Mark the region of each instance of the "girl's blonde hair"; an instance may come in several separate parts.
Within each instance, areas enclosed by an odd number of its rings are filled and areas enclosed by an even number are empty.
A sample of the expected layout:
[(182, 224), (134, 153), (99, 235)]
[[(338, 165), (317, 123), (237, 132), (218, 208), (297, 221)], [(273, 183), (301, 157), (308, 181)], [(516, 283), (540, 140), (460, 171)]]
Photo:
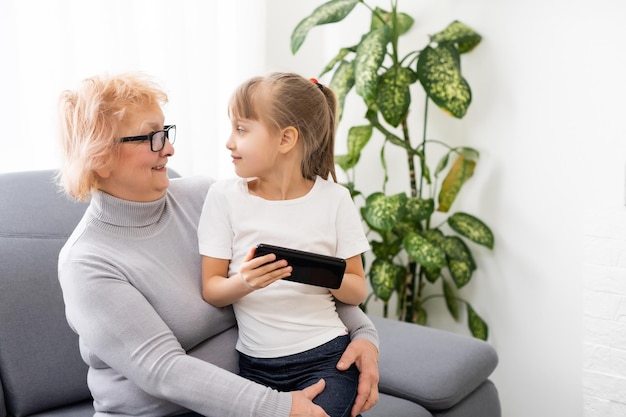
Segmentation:
[[(309, 80), (297, 74), (276, 72), (264, 77), (254, 77), (240, 85), (233, 94), (229, 108), (230, 116), (260, 121), (270, 128), (279, 130), (291, 126), (297, 129), (299, 139), (303, 144), (303, 159), (301, 165), (301, 171), (304, 178), (313, 179), (318, 175), (326, 180), (331, 176), (336, 183), (334, 156), (337, 101), (333, 91), (313, 79)], [(260, 95), (269, 91), (269, 97)], [(268, 88), (259, 88), (261, 85)]]
[(162, 105), (168, 102), (167, 94), (146, 76), (140, 73), (127, 73), (114, 76), (97, 76), (83, 80), (78, 89), (74, 91), (67, 90), (62, 93), (58, 102), (60, 125), (60, 139), (63, 162), (57, 179), (62, 188), (73, 198), (83, 201), (88, 199), (98, 184), (97, 170), (109, 167), (112, 162), (119, 157), (119, 148), (118, 133), (125, 116), (138, 109), (147, 108), (155, 104)]

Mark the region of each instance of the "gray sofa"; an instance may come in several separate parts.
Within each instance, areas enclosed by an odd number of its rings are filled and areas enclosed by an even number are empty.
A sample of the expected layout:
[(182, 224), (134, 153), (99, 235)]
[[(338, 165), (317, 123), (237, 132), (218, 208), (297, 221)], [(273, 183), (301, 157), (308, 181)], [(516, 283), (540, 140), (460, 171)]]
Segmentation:
[[(87, 368), (79, 354), (78, 339), (66, 323), (61, 292), (57, 278), (57, 257), (61, 247), (82, 215), (86, 205), (69, 201), (53, 184), (53, 170), (0, 174), (0, 416), (49, 416), (82, 417), (94, 415), (86, 379)], [(381, 337), (380, 372), (380, 403), (363, 417), (421, 417), (432, 416), (497, 417), (501, 415), (498, 393), (494, 385), (488, 378), (497, 365), (497, 355), (491, 345), (469, 337), (387, 319), (372, 317)]]

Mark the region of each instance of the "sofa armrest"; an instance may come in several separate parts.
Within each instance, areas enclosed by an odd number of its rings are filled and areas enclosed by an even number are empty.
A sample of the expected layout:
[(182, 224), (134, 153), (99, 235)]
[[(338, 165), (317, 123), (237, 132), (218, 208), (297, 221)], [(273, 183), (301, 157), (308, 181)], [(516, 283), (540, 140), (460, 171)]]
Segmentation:
[(382, 392), (413, 401), (431, 410), (443, 410), (452, 407), (483, 383), (494, 370), (498, 362), (497, 352), (490, 344), (474, 338), (423, 326), (379, 317), (370, 317), (379, 332), (381, 350), (379, 359), (380, 379), (379, 389)]

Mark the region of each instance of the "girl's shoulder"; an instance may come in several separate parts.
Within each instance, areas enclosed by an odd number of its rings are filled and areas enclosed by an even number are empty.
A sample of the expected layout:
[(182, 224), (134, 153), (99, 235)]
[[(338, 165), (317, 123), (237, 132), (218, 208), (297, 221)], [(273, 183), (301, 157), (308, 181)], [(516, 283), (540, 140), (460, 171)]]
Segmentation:
[(318, 176), (315, 182), (314, 188), (318, 189), (320, 192), (335, 196), (349, 196), (349, 190), (344, 185), (335, 182), (331, 180), (326, 180)]

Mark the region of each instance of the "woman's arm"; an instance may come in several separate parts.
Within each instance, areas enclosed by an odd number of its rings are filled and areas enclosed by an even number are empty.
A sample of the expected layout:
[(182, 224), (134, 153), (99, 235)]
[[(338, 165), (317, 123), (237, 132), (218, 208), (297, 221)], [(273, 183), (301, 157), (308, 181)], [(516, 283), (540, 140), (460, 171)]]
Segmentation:
[(378, 334), (374, 325), (371, 321), (359, 307), (345, 304), (337, 301), (336, 303), (338, 314), (348, 329), (352, 340), (337, 365), (338, 370), (346, 370), (354, 363), (360, 372), (357, 395), (352, 411), (352, 417), (373, 407), (378, 401), (379, 396), (378, 387), (379, 376), (378, 363), (378, 351), (379, 341)]
[[(247, 380), (207, 362), (187, 355), (172, 331), (151, 304), (148, 296), (120, 277), (109, 272), (106, 266), (68, 261), (62, 264), (59, 273), (69, 323), (81, 339), (81, 345), (87, 347), (90, 358), (96, 358), (151, 396), (171, 402), (204, 415), (210, 414), (252, 416), (289, 416), (293, 394), (277, 392)], [(112, 385), (98, 389), (116, 392), (117, 388)], [(100, 383), (115, 384), (115, 380), (107, 380)], [(172, 304), (171, 309), (185, 307)], [(190, 322), (190, 328), (200, 327)]]

